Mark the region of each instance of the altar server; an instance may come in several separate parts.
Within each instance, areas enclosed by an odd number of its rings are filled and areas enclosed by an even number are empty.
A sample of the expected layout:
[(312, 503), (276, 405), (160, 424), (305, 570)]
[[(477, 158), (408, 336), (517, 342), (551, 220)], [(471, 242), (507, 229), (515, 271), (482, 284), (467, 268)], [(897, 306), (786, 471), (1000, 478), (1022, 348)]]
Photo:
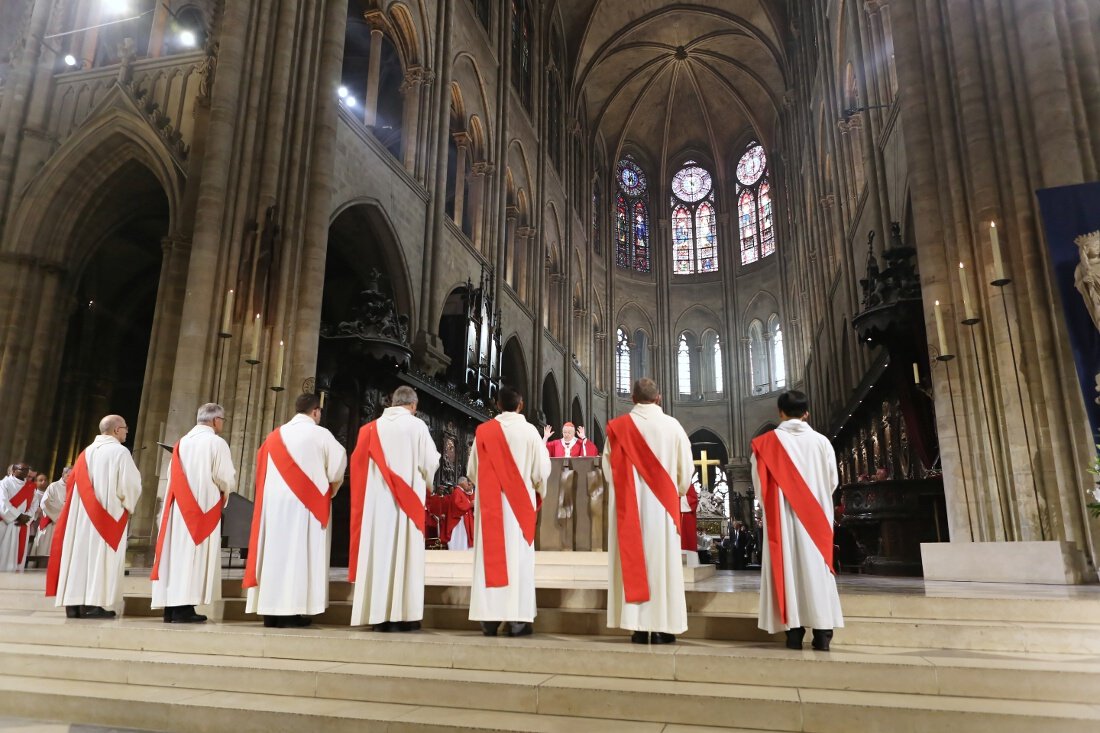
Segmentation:
[(29, 543), (30, 521), (35, 512), (36, 481), (30, 476), (30, 467), (21, 461), (11, 466), (10, 473), (0, 481), (0, 571), (22, 571), (25, 565)]
[(67, 466), (63, 468), (61, 478), (47, 486), (39, 503), (40, 515), (38, 522), (38, 531), (33, 542), (32, 549), (30, 554), (35, 557), (44, 557), (49, 556), (56, 524), (64, 507), (68, 489), (68, 478), (71, 474), (71, 467)]

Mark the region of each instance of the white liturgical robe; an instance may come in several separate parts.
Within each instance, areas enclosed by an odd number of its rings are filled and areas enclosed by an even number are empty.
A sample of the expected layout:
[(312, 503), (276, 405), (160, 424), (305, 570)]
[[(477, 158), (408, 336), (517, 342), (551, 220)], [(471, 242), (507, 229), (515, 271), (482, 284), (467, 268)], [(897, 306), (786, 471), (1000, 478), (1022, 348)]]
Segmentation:
[[(186, 523), (178, 500), (170, 503), (166, 500), (157, 527), (164, 527), (164, 536), (156, 538), (160, 549), (156, 578), (152, 582), (152, 609), (209, 604), (220, 596), (221, 542), (220, 524), (197, 545)], [(199, 510), (205, 513), (223, 505), (236, 485), (236, 473), (228, 444), (209, 425), (197, 425), (179, 441), (179, 453), (187, 483)], [(174, 486), (170, 470), (168, 492), (189, 491), (187, 486)], [(171, 512), (165, 525), (164, 511)]]
[[(331, 520), (325, 527), (295, 494), (277, 468), (273, 458), (268, 457), (265, 486), (255, 544), (249, 548), (249, 563), (255, 565), (256, 586), (247, 590), (246, 612), (274, 616), (323, 614), (328, 604), (328, 569), (331, 540)], [(313, 489), (323, 496), (332, 483), (338, 486), (342, 482), (347, 461), (346, 450), (327, 429), (316, 424), (308, 415), (298, 414), (278, 429), (289, 454), (314, 485)]]
[(40, 525), (33, 544), (31, 555), (38, 557), (45, 557), (50, 554), (51, 546), (55, 527), (65, 503), (67, 492), (64, 480), (58, 480), (48, 485), (40, 502), (40, 506), (42, 518), (50, 520), (44, 529)]
[[(687, 615), (678, 516), (674, 519), (635, 469), (634, 477), (650, 600), (638, 603), (627, 602), (620, 558), (616, 498), (619, 490), (614, 485), (611, 457), (612, 440), (606, 440), (601, 466), (609, 486), (608, 529), (608, 627), (636, 631), (680, 634), (687, 630)], [(657, 460), (659, 469), (667, 473), (680, 496), (684, 496), (690, 485), (693, 469), (690, 440), (680, 423), (655, 404), (635, 404), (629, 415)]]
[[(484, 564), (483, 523), (482, 500), (488, 484), (478, 478), (479, 461), (475, 442), (468, 461), (467, 474), (478, 487), (475, 494), (474, 525), (474, 567), (469, 618), (475, 621), (533, 622), (537, 612), (535, 596), (535, 548), (528, 543), (506, 497), (502, 496), (504, 545), (506, 554), (508, 585), (499, 587), (487, 587)], [(524, 482), (524, 488), (534, 506), (535, 495), (544, 496), (552, 464), (539, 431), (517, 412), (504, 412), (494, 418), (501, 426), (512, 457)]]
[[(801, 627), (824, 630), (843, 627), (843, 618), (834, 576), (808, 532), (793, 511), (785, 496), (780, 492), (779, 501), (784, 583), (788, 623), (783, 623), (779, 609), (773, 580), (768, 528), (769, 517), (764, 517), (762, 548), (759, 627), (770, 633)], [(834, 515), (832, 494), (839, 483), (835, 453), (827, 438), (814, 430), (802, 420), (793, 419), (782, 422), (775, 432), (790, 458), (824, 512), (831, 527)], [(762, 496), (756, 454), (751, 459), (752, 478), (756, 495)]]
[[(375, 462), (370, 460), (367, 472), (351, 621), (351, 625), (380, 624), (384, 622), (419, 621), (423, 618), (425, 542), (423, 533), (399, 505)], [(376, 423), (377, 434), (386, 463), (392, 472), (405, 481), (414, 493), (420, 521), (424, 519), (427, 488), (439, 465), (440, 456), (426, 424), (403, 406), (386, 408)], [(360, 486), (353, 486), (352, 491), (361, 491)], [(356, 451), (367, 449), (363, 446), (357, 446)]]
[[(116, 550), (111, 547), (92, 523), (78, 493), (78, 480), (74, 475), (69, 509), (66, 521), (60, 558), (51, 558), (58, 565), (57, 606), (89, 605), (117, 611), (122, 611), (122, 590), (127, 542), (128, 521)], [(133, 512), (141, 495), (141, 477), (129, 451), (111, 435), (100, 435), (83, 451), (96, 500), (114, 520), (120, 518), (124, 510)]]
[[(31, 491), (25, 500), (21, 500), (16, 504), (16, 498), (23, 490), (26, 480), (10, 475), (0, 480), (0, 571), (21, 571), (25, 565), (29, 543), (29, 524), (22, 527), (16, 524), (18, 517), (24, 514), (33, 517), (34, 492)], [(21, 541), (23, 544), (23, 553), (20, 552)]]

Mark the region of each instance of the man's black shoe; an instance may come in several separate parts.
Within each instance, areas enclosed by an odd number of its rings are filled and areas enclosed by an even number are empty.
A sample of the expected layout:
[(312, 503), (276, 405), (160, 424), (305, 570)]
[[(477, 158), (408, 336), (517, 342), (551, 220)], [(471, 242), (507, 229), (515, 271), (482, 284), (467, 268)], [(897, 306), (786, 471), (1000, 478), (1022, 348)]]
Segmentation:
[(805, 634), (805, 628), (801, 627), (793, 628), (786, 631), (786, 647), (790, 649), (801, 650)]
[(833, 636), (833, 630), (829, 630), (813, 629), (812, 634), (813, 638), (812, 643), (812, 649), (820, 651), (830, 651), (830, 643)]
[(494, 637), (498, 635), (498, 630), (501, 622), (490, 622), (482, 621), (480, 624), (483, 635), (490, 637)]
[(649, 639), (649, 633), (642, 631), (634, 631), (631, 636), (632, 643), (641, 644), (648, 644), (650, 640)]
[(651, 644), (666, 644), (675, 643), (676, 639), (675, 635), (661, 632), (653, 632), (651, 640)]
[(403, 621), (396, 624), (398, 631), (405, 632), (417, 631), (421, 629), (421, 621)]
[(81, 618), (81, 607), (77, 605), (71, 606), (66, 606), (66, 617), (72, 619), (76, 619)]
[(80, 618), (93, 619), (112, 619), (117, 616), (116, 612), (107, 610), (98, 606), (84, 606), (80, 612)]

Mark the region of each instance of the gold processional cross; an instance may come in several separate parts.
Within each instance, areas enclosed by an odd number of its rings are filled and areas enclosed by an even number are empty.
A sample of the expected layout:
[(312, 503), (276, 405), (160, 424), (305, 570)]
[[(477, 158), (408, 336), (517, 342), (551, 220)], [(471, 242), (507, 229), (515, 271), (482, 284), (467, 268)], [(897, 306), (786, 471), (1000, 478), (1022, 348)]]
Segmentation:
[(716, 459), (712, 460), (708, 460), (708, 455), (706, 450), (701, 450), (701, 459), (693, 461), (693, 464), (700, 467), (700, 471), (702, 483), (705, 489), (709, 490), (709, 466), (719, 466), (721, 462)]

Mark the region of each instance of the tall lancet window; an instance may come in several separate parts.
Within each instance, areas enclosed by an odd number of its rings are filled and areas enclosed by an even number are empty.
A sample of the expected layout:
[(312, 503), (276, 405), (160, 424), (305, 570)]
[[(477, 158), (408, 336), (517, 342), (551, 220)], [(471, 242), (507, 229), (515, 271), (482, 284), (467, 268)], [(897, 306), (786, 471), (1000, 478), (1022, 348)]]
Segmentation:
[(615, 199), (616, 235), (616, 263), (619, 268), (645, 273), (650, 272), (650, 223), (647, 202), (647, 179), (645, 173), (630, 155), (626, 155), (617, 165), (616, 176), (620, 190)]
[(673, 239), (673, 274), (690, 274), (718, 271), (716, 216), (712, 178), (709, 172), (690, 159), (673, 177), (671, 202)]
[(760, 320), (754, 320), (749, 324), (748, 335), (748, 355), (750, 370), (750, 387), (752, 395), (762, 395), (767, 393), (771, 390), (770, 378), (768, 370), (768, 361), (769, 357), (765, 349), (764, 327)]
[(774, 225), (767, 156), (762, 146), (756, 142), (751, 142), (736, 165), (738, 222), (741, 256), (741, 264), (747, 265), (775, 253)]
[(626, 395), (631, 392), (631, 357), (629, 340), (624, 329), (618, 327), (616, 335), (616, 355), (615, 359), (616, 371), (615, 380), (617, 394)]
[(786, 383), (785, 360), (782, 331), (778, 315), (773, 314), (769, 320), (768, 330), (770, 337), (772, 353), (772, 367), (773, 389), (778, 390), (784, 388)]
[(712, 329), (703, 332), (700, 371), (702, 375), (703, 393), (721, 394), (724, 390), (724, 374), (722, 349), (718, 333)]
[(691, 372), (691, 355), (686, 333), (682, 333), (679, 338), (677, 357), (678, 389), (680, 396), (684, 397), (692, 395)]

